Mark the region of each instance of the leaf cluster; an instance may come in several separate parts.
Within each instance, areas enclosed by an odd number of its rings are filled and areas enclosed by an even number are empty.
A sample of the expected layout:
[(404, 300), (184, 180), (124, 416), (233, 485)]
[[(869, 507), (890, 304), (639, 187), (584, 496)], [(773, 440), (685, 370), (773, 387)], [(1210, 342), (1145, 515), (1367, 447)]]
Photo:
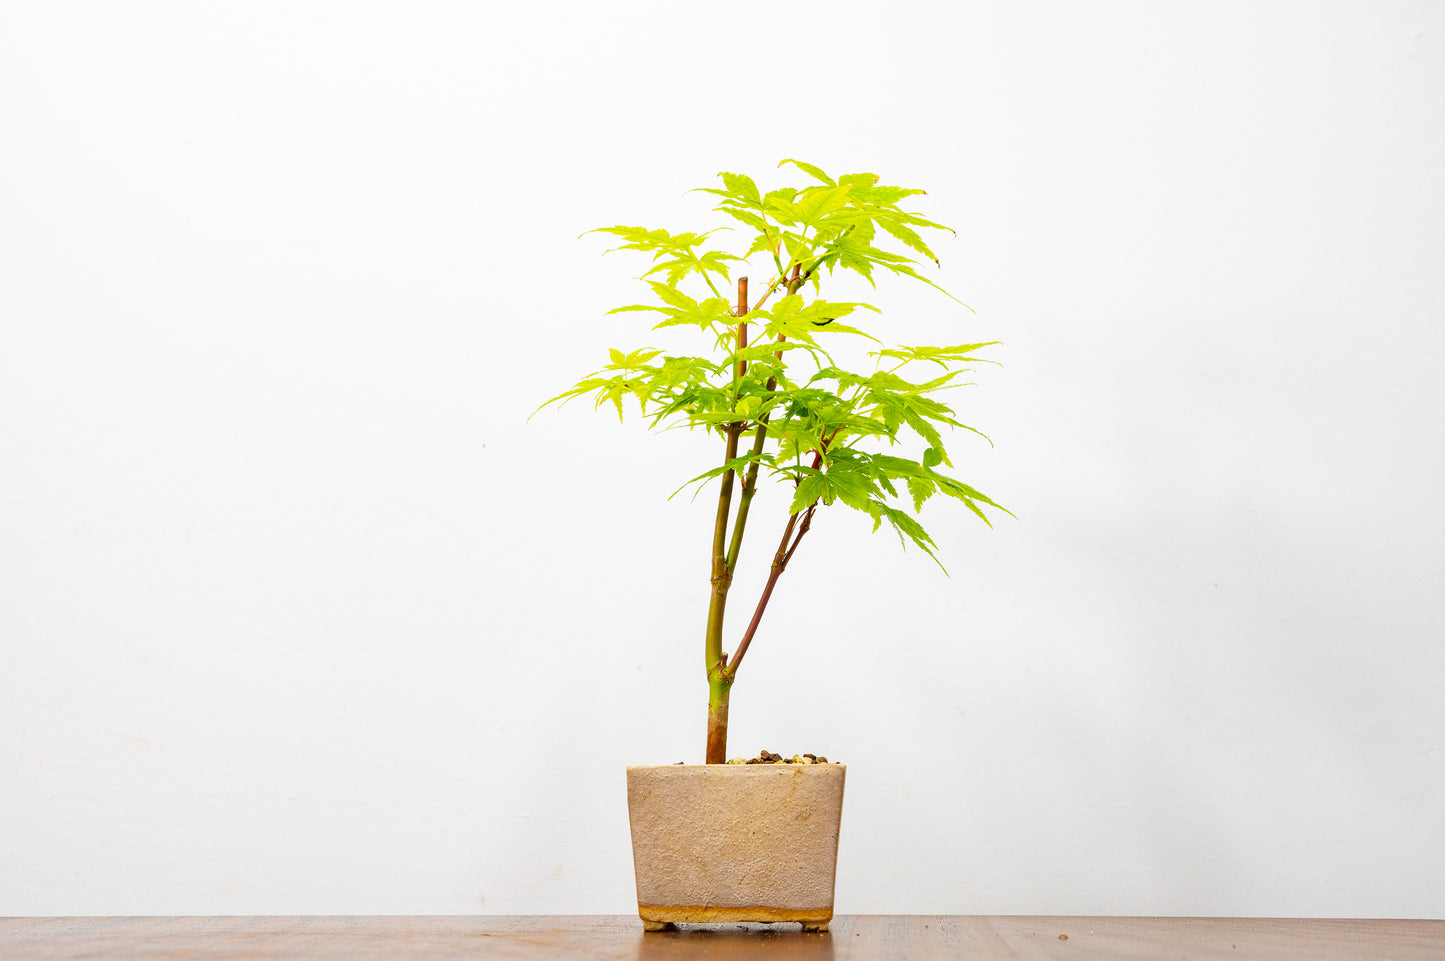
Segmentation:
[[(652, 349), (610, 350), (609, 362), (546, 404), (591, 395), (597, 407), (610, 402), (621, 418), (631, 402), (653, 427), (694, 426), (733, 436), (748, 451), (696, 476), (682, 487), (735, 473), (765, 473), (794, 487), (790, 510), (795, 514), (820, 505), (841, 504), (869, 515), (876, 531), (886, 521), (905, 543), (914, 543), (936, 560), (934, 541), (915, 516), (935, 494), (955, 498), (987, 524), (986, 508), (1003, 509), (991, 499), (940, 469), (952, 466), (944, 442), (945, 429), (975, 430), (960, 421), (940, 395), (962, 383), (958, 379), (993, 341), (944, 346), (888, 346), (866, 330), (857, 319), (879, 309), (868, 303), (831, 301), (821, 298), (822, 279), (840, 270), (858, 274), (874, 286), (877, 268), (943, 289), (919, 273), (920, 256), (938, 262), (919, 230), (949, 230), (899, 205), (924, 191), (881, 184), (872, 172), (831, 177), (814, 165), (791, 159), (778, 164), (793, 166), (816, 182), (762, 192), (750, 176), (721, 172), (721, 187), (698, 188), (718, 199), (714, 209), (748, 230), (742, 256), (711, 246), (717, 230), (695, 234), (617, 225), (596, 230), (622, 239), (618, 248), (651, 254), (652, 265), (641, 276), (653, 297), (608, 312), (645, 312), (655, 316), (654, 331), (682, 325), (703, 333), (704, 357)], [(767, 257), (773, 277), (751, 310), (740, 316), (718, 287), (733, 283), (733, 267), (754, 262)], [(847, 339), (872, 342), (872, 370), (852, 371), (836, 363), (833, 352)], [(920, 450), (916, 459), (901, 455), (901, 450)]]

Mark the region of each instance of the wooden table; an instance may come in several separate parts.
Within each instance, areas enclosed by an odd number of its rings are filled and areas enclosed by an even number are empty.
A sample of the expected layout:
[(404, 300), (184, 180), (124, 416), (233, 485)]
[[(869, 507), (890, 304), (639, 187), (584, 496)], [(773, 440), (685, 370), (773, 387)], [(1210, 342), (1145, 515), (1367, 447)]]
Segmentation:
[(1172, 959), (1241, 959), (1440, 961), (1445, 958), (1445, 920), (1401, 920), (859, 915), (835, 917), (829, 934), (804, 934), (797, 925), (722, 925), (686, 927), (676, 932), (643, 933), (639, 919), (631, 916), (530, 916), (142, 917), (0, 918), (0, 959), (7, 961), (141, 961), (212, 961), (216, 959), (344, 959), (348, 961), (426, 961), (434, 959), (624, 959), (640, 961), (683, 959), (805, 959), (836, 961), (967, 959), (974, 961), (1049, 959), (1053, 961)]

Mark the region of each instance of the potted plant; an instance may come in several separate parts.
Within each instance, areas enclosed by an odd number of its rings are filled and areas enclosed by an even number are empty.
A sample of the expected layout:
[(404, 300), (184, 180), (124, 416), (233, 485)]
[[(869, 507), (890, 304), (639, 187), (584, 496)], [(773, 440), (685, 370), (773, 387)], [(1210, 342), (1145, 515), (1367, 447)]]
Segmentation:
[[(683, 425), (716, 433), (723, 447), (717, 461), (682, 487), (717, 481), (717, 510), (710, 534), (710, 598), (703, 645), (708, 692), (705, 764), (627, 769), (640, 916), (650, 931), (681, 921), (802, 921), (806, 930), (826, 930), (830, 918), (844, 767), (813, 756), (765, 756), (726, 765), (729, 694), (777, 585), (822, 509), (840, 507), (867, 513), (876, 532), (884, 522), (935, 560), (935, 544), (915, 516), (935, 494), (954, 498), (988, 524), (985, 508), (1001, 508), (982, 493), (944, 472), (951, 465), (941, 430), (965, 427), (939, 395), (955, 386), (976, 352), (996, 341), (937, 347), (887, 345), (856, 324), (857, 313), (878, 307), (821, 298), (823, 279), (851, 271), (873, 285), (883, 273), (912, 278), (950, 295), (918, 272), (918, 255), (938, 261), (919, 231), (947, 229), (899, 205), (923, 190), (882, 185), (872, 172), (833, 177), (807, 162), (784, 160), (811, 181), (763, 192), (748, 175), (721, 173), (721, 187), (700, 188), (718, 198), (715, 210), (745, 228), (741, 255), (713, 247), (713, 235), (619, 226), (595, 230), (623, 239), (619, 249), (651, 253), (652, 265), (642, 276), (654, 299), (609, 311), (660, 314), (652, 329), (692, 335), (692, 344), (677, 351), (611, 349), (609, 363), (541, 406), (586, 395), (614, 406), (620, 419), (632, 403), (653, 428)], [(730, 656), (725, 650), (725, 612), (759, 481), (764, 475), (791, 488), (791, 499), (765, 585)], [(771, 277), (752, 301), (746, 271), (760, 261)], [(839, 358), (850, 342), (870, 347), (855, 370)]]

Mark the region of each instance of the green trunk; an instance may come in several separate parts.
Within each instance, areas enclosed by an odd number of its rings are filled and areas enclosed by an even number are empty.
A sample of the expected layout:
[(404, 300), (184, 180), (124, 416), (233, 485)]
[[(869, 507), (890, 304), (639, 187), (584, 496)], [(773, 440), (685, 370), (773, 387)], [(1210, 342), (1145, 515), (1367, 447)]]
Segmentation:
[(720, 665), (709, 673), (709, 693), (706, 764), (721, 764), (726, 762), (727, 732), (730, 691), (733, 681), (732, 676), (728, 674), (725, 667)]

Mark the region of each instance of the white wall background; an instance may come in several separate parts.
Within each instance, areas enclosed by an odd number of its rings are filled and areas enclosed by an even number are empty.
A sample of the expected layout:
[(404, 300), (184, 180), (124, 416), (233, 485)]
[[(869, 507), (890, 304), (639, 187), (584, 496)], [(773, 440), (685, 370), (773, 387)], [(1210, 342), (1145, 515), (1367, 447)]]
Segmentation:
[(8, 4), (0, 10), (0, 914), (628, 912), (633, 907), (622, 767), (701, 758), (705, 691), (700, 665), (709, 506), (664, 497), (716, 455), (701, 437), (655, 436), (576, 406), (524, 420), (615, 346), (652, 343), (639, 321), (602, 312), (636, 297), (639, 264), (578, 233), (596, 225), (708, 226), (703, 186), (722, 168), (768, 178), (784, 156), (930, 189), (922, 210), (957, 227), (937, 276), (979, 312), (897, 283), (876, 295), (904, 340), (1004, 340), (960, 407), (998, 446), (956, 439), (961, 474), (1017, 511), (992, 531), (942, 504), (925, 512), (954, 577), (856, 521), (826, 514), (785, 579), (733, 696), (735, 750), (816, 751), (849, 763), (838, 911), (1445, 916), (1442, 428), (1445, 292), (1445, 11), (1437, 2), (989, 4)]

